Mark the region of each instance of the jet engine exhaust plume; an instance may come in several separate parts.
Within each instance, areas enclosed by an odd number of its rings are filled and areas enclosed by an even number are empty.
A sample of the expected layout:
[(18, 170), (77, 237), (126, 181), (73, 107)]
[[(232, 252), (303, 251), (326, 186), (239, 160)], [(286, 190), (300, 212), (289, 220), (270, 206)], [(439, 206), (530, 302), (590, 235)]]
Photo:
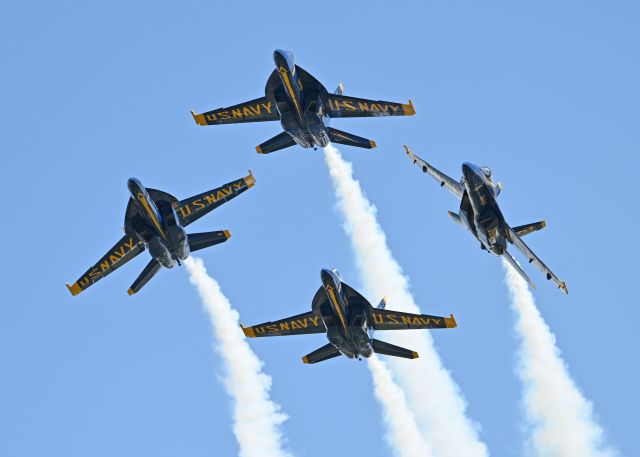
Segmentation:
[[(390, 336), (394, 343), (417, 350), (421, 358), (409, 361), (389, 359), (388, 364), (392, 370), (399, 385), (404, 389), (407, 401), (413, 411), (425, 441), (430, 445), (434, 454), (440, 457), (484, 457), (488, 455), (486, 445), (479, 439), (475, 424), (466, 416), (466, 403), (458, 387), (442, 364), (429, 333), (397, 332), (405, 335), (394, 334)], [(386, 237), (376, 219), (376, 210), (365, 197), (359, 183), (353, 178), (351, 164), (343, 160), (337, 148), (330, 145), (323, 149), (338, 202), (337, 206), (344, 219), (344, 228), (350, 239), (361, 281), (370, 297), (381, 297), (387, 295), (391, 304), (400, 311), (416, 313), (420, 312), (409, 290), (408, 281), (386, 244)]]
[(430, 446), (426, 443), (421, 434), (414, 415), (408, 406), (404, 391), (395, 383), (391, 372), (385, 363), (374, 354), (368, 360), (368, 366), (372, 375), (376, 397), (384, 409), (384, 418), (388, 428), (387, 439), (392, 449), (398, 457), (432, 457), (433, 453)]
[(208, 273), (201, 258), (188, 257), (184, 262), (190, 276), (190, 281), (197, 289), (211, 322), (216, 343), (216, 350), (222, 358), (224, 366), (224, 387), (233, 400), (233, 430), (239, 445), (239, 456), (244, 457), (289, 457), (292, 455), (283, 449), (283, 438), (279, 427), (287, 417), (281, 410), (279, 405), (270, 400), (271, 377), (262, 372), (262, 363), (246, 342), (239, 324), (239, 316), (222, 292), (217, 282)]
[(610, 457), (618, 454), (604, 444), (604, 432), (594, 419), (592, 403), (585, 398), (574, 382), (556, 344), (556, 339), (543, 319), (525, 282), (510, 264), (503, 260), (503, 266), (506, 273), (506, 281), (512, 300), (512, 306), (516, 319), (515, 328), (519, 341), (517, 373), (524, 386), (523, 403), (530, 435), (527, 445), (531, 454), (538, 456), (559, 457), (563, 456)]

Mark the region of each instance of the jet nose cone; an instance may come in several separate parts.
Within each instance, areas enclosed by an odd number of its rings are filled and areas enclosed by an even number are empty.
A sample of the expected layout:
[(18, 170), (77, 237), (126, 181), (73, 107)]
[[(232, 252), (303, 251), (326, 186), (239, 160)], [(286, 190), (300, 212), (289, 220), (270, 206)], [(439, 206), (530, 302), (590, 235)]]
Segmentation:
[(293, 55), (291, 52), (278, 49), (274, 51), (274, 60), (276, 67), (284, 67), (290, 71), (293, 69), (294, 63)]
[(141, 183), (138, 179), (134, 178), (129, 178), (127, 182), (127, 186), (131, 194), (135, 197), (138, 193), (142, 191), (143, 187)]

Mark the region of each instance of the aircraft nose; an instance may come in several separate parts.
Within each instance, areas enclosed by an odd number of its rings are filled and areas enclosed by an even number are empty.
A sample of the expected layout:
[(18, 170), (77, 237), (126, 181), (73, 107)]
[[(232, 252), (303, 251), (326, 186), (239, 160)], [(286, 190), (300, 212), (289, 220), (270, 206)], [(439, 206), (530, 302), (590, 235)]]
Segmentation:
[(135, 197), (138, 193), (142, 191), (143, 187), (141, 183), (138, 179), (134, 178), (129, 178), (127, 182), (127, 186), (131, 194)]
[(291, 71), (293, 67), (293, 56), (290, 52), (278, 49), (274, 51), (273, 57), (276, 67), (283, 67)]

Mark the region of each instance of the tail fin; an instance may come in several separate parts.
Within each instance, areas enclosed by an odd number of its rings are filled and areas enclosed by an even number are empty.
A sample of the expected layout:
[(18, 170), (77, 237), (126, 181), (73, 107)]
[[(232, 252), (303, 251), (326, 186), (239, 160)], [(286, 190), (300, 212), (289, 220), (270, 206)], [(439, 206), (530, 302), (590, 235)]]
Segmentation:
[(448, 214), (451, 219), (455, 222), (461, 225), (463, 225), (462, 221), (461, 220), (460, 215), (451, 211), (448, 211)]
[(414, 351), (390, 344), (376, 339), (371, 339), (372, 348), (375, 353), (404, 358), (410, 359), (414, 359), (419, 357), (418, 353)]
[(316, 350), (305, 356), (302, 359), (304, 364), (312, 364), (316, 363), (336, 357), (340, 355), (340, 352), (330, 343)]
[(339, 84), (335, 91), (334, 92), (335, 95), (342, 95), (343, 93), (344, 88), (342, 84), (343, 83), (339, 83)]
[(381, 310), (386, 308), (387, 300), (386, 295), (385, 298), (384, 296), (378, 305), (377, 304), (377, 309), (381, 309)]
[(197, 251), (206, 248), (226, 241), (230, 238), (231, 234), (227, 229), (223, 231), (218, 231), (188, 234), (188, 241), (191, 252)]
[(348, 133), (329, 127), (327, 129), (331, 142), (369, 149), (377, 147), (375, 141), (371, 140)]
[(296, 144), (292, 137), (286, 132), (283, 132), (279, 134), (256, 147), (256, 151), (261, 154), (266, 154), (289, 147), (293, 146)]
[(143, 286), (147, 284), (150, 279), (160, 270), (161, 266), (159, 262), (155, 259), (152, 259), (147, 265), (141, 273), (128, 290), (128, 294), (132, 295), (138, 292)]
[(546, 221), (541, 221), (514, 227), (513, 229), (519, 237), (521, 237), (542, 229), (546, 227)]

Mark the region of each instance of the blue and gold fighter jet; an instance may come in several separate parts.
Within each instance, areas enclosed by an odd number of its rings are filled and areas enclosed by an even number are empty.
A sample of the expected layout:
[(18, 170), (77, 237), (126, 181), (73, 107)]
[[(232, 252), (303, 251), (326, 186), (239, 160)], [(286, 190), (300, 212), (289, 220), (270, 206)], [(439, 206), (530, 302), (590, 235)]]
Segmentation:
[(411, 100), (406, 104), (377, 100), (371, 100), (345, 96), (341, 83), (334, 93), (329, 93), (321, 83), (304, 69), (295, 64), (293, 53), (277, 49), (273, 56), (276, 69), (272, 73), (267, 81), (264, 97), (229, 107), (217, 109), (200, 114), (192, 112), (195, 122), (201, 126), (250, 122), (279, 121), (285, 131), (256, 147), (257, 153), (266, 154), (298, 144), (303, 148), (327, 146), (330, 142), (371, 149), (377, 146), (374, 141), (329, 127), (329, 121), (333, 118), (402, 116), (415, 115), (415, 110)]
[(341, 355), (354, 359), (367, 358), (376, 353), (411, 359), (419, 358), (417, 352), (387, 343), (373, 338), (374, 330), (398, 330), (452, 328), (457, 326), (454, 316), (443, 317), (386, 310), (386, 298), (375, 308), (361, 295), (343, 281), (337, 270), (321, 269), (321, 284), (312, 301), (312, 311), (280, 320), (242, 328), (247, 337), (283, 336), (322, 333), (326, 333), (329, 343), (303, 357), (303, 363), (314, 364)]
[(248, 176), (228, 183), (220, 187), (180, 201), (168, 193), (144, 187), (140, 181), (132, 177), (127, 182), (130, 196), (126, 210), (124, 230), (125, 234), (95, 265), (90, 268), (72, 285), (67, 284), (70, 293), (75, 296), (135, 257), (147, 248), (152, 258), (142, 272), (128, 290), (129, 295), (136, 293), (163, 267), (172, 268), (188, 257), (191, 252), (206, 248), (226, 241), (230, 236), (229, 230), (187, 234), (184, 228), (221, 205), (234, 198), (254, 185), (255, 179), (251, 173)]
[(541, 221), (511, 228), (506, 222), (497, 202), (497, 198), (502, 188), (501, 182), (493, 183), (491, 170), (485, 166), (480, 167), (470, 163), (462, 163), (462, 177), (459, 182), (446, 175), (416, 155), (405, 145), (405, 150), (411, 161), (439, 182), (441, 187), (445, 187), (461, 200), (459, 213), (449, 212), (449, 216), (456, 222), (465, 227), (479, 240), (481, 249), (502, 257), (508, 261), (528, 283), (534, 289), (535, 285), (507, 250), (507, 243), (512, 244), (528, 258), (529, 263), (533, 263), (537, 267), (567, 295), (568, 290), (565, 282), (560, 280), (533, 252), (524, 242), (521, 237), (546, 227), (546, 223)]

